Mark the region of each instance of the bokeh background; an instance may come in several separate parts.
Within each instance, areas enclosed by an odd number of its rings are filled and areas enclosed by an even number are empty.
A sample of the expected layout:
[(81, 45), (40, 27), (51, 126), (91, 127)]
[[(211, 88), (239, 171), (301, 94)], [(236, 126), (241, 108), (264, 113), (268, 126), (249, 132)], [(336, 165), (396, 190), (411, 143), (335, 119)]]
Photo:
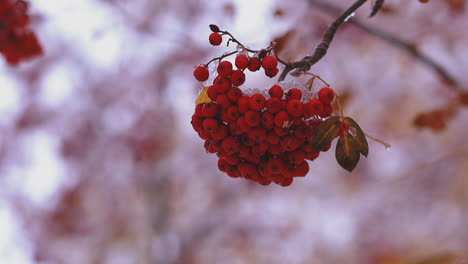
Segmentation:
[[(345, 113), (357, 120), (366, 132), (391, 144), (390, 150), (371, 141), (369, 158), (362, 160), (352, 174), (337, 166), (332, 150), (311, 163), (310, 173), (286, 188), (275, 185), (263, 186), (226, 176), (217, 170), (217, 156), (205, 152), (202, 141), (192, 129), (190, 119), (200, 86), (192, 76), (193, 67), (236, 47), (213, 47), (208, 44), (209, 24), (216, 24), (232, 33), (244, 44), (254, 49), (266, 47), (273, 39), (279, 43), (279, 55), (288, 61), (311, 54), (334, 17), (310, 0), (219, 0), (84, 0), (78, 1), (36, 0), (30, 2), (33, 27), (44, 47), (45, 55), (12, 68), (0, 59), (0, 264), (48, 264), (249, 263), (399, 263), (468, 263), (468, 112), (457, 104), (457, 92), (468, 90), (468, 23), (464, 0), (433, 0), (426, 4), (413, 0), (387, 0), (384, 8), (376, 17), (369, 19), (370, 3), (365, 4), (353, 18), (411, 44), (445, 68), (458, 81), (458, 86), (447, 85), (433, 69), (401, 48), (347, 23), (339, 29), (326, 57), (313, 67), (311, 71), (327, 80), (343, 98)], [(434, 129), (417, 127), (413, 121), (419, 114), (450, 107), (450, 118)], [(275, 81), (252, 77), (255, 88), (265, 89)], [(351, 5), (354, 1), (330, 0), (324, 2), (342, 9)], [(288, 76), (286, 84), (295, 81)]]

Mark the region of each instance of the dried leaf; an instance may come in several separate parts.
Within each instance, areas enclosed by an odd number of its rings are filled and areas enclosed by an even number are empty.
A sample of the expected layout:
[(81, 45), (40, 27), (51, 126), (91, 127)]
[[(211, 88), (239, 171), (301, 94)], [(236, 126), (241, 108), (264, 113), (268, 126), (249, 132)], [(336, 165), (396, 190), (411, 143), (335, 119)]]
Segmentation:
[(344, 132), (338, 141), (336, 146), (335, 155), (337, 161), (339, 165), (350, 172), (352, 172), (358, 163), (360, 158), (360, 152), (361, 146), (352, 135), (348, 132)]
[(334, 140), (340, 131), (341, 125), (340, 117), (334, 116), (328, 119), (319, 125), (316, 129), (313, 136), (312, 145), (313, 149), (318, 151), (327, 149), (328, 145)]
[(353, 132), (355, 141), (356, 141), (359, 147), (359, 151), (363, 156), (367, 157), (369, 149), (368, 148), (368, 143), (365, 134), (357, 123), (353, 119), (349, 117), (345, 117), (344, 122), (346, 122), (349, 126), (351, 131)]
[(196, 101), (196, 104), (207, 103), (212, 102), (212, 101), (209, 97), (207, 91), (208, 91), (208, 87), (204, 87), (201, 91)]

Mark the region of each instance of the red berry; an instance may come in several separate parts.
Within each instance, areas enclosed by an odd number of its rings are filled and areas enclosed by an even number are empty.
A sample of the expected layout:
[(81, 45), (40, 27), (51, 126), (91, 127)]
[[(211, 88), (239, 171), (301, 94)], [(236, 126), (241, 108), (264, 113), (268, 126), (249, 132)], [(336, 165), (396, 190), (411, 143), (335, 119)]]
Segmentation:
[(324, 104), (331, 104), (332, 100), (333, 101), (335, 95), (334, 90), (328, 87), (323, 87), (325, 88), (320, 89), (318, 93), (318, 97), (320, 101)]
[(280, 142), (280, 138), (274, 131), (270, 131), (270, 133), (269, 131), (266, 137), (266, 140), (269, 144), (274, 145), (278, 144)]
[(272, 97), (267, 100), (266, 105), (268, 112), (273, 113), (273, 114), (279, 112), (282, 108), (282, 103), (280, 99), (276, 97)]
[(248, 133), (248, 137), (254, 141), (257, 142), (259, 142), (265, 139), (267, 134), (265, 129), (263, 128), (258, 127), (253, 129)]
[(272, 86), (269, 90), (269, 94), (271, 97), (275, 97), (281, 99), (283, 96), (284, 91), (282, 87), (278, 85), (276, 85)]
[(305, 157), (305, 159), (310, 160), (314, 160), (319, 157), (320, 151), (314, 151), (310, 152), (306, 152)]
[(279, 68), (273, 68), (269, 69), (265, 69), (265, 74), (266, 76), (271, 78), (277, 75), (279, 71)]
[(202, 125), (203, 119), (197, 115), (195, 113), (193, 116), (192, 114), (191, 122), (192, 126), (194, 129), (194, 130), (198, 132), (202, 127)]
[(240, 163), (240, 158), (236, 155), (228, 155), (221, 157), (230, 165), (236, 165)]
[(289, 100), (295, 99), (300, 100), (301, 100), (302, 95), (302, 91), (300, 89), (296, 88), (291, 88), (286, 94), (286, 99)]
[(250, 98), (249, 103), (249, 107), (254, 110), (260, 111), (261, 110), (265, 107), (266, 103), (266, 100), (264, 96), (260, 94), (253, 94)]
[(298, 138), (305, 138), (309, 136), (310, 135), (312, 135), (312, 131), (310, 127), (303, 122), (300, 123), (300, 124), (296, 126), (294, 132), (294, 136)]
[(333, 111), (333, 106), (330, 104), (323, 104), (323, 111), (321, 115), (320, 116), (324, 118), (328, 117), (332, 115), (334, 110)]
[(302, 102), (297, 99), (293, 99), (288, 101), (287, 106), (286, 108), (289, 115), (293, 117), (299, 117), (302, 115), (303, 111), (303, 106)]
[(211, 136), (210, 132), (207, 131), (203, 129), (200, 129), (198, 132), (199, 137), (202, 139), (206, 140), (211, 138)]
[(227, 61), (224, 61), (220, 62), (217, 68), (217, 71), (220, 76), (224, 77), (228, 77), (232, 74), (233, 70), (233, 67), (231, 62)]
[(218, 104), (225, 109), (229, 107), (231, 104), (231, 102), (226, 94), (219, 94), (217, 97), (217, 101), (216, 99), (217, 104)]
[(261, 122), (263, 127), (269, 129), (273, 128), (274, 122), (274, 118), (273, 114), (267, 111), (263, 111), (261, 115)]
[(218, 130), (212, 133), (212, 135), (211, 135), (214, 140), (221, 140), (227, 137), (229, 132), (229, 131), (228, 127), (224, 124), (221, 124), (218, 129)]
[(323, 111), (323, 105), (318, 98), (312, 98), (307, 104), (306, 108), (308, 112), (308, 115), (312, 116), (321, 115)]
[(220, 151), (221, 149), (219, 142), (216, 141), (212, 139), (208, 139), (210, 140), (206, 140), (204, 144), (204, 148), (205, 148), (207, 152), (212, 153), (216, 153)]
[(240, 97), (237, 102), (239, 107), (239, 112), (244, 113), (245, 113), (249, 110), (249, 106), (250, 98), (249, 96), (244, 95)]
[(221, 158), (219, 158), (218, 163), (218, 169), (223, 172), (228, 172), (230, 167), (230, 166), (226, 161), (225, 159)]
[(288, 153), (288, 159), (291, 163), (296, 164), (296, 165), (301, 163), (305, 158), (305, 152), (300, 149), (298, 149), (294, 151)]
[(275, 134), (281, 137), (282, 136), (284, 136), (288, 134), (289, 133), (289, 129), (287, 128), (276, 126), (272, 129), (274, 129)]
[(269, 147), (268, 152), (274, 155), (277, 155), (283, 152), (283, 150), (281, 146), (282, 145), (276, 144), (272, 145), (269, 145)]
[(267, 173), (274, 174), (281, 174), (284, 172), (285, 168), (285, 164), (283, 160), (279, 158), (273, 158), (268, 161), (266, 165), (266, 169)]
[(289, 120), (290, 118), (287, 112), (285, 111), (281, 111), (277, 113), (274, 118), (274, 122), (277, 127), (281, 127), (282, 128), (287, 126), (287, 124), (286, 124)]
[(251, 127), (246, 120), (246, 118), (245, 116), (241, 116), (237, 121), (238, 126), (240, 131), (244, 133), (248, 133), (251, 129)]
[(243, 94), (242, 90), (236, 87), (232, 87), (232, 88), (228, 90), (227, 95), (230, 100), (234, 103), (238, 101), (238, 100)]
[(239, 178), (241, 176), (239, 171), (238, 170), (237, 166), (230, 166), (228, 171), (225, 173), (229, 176), (233, 178)]
[(250, 59), (248, 63), (248, 69), (252, 72), (258, 71), (260, 69), (261, 65), (261, 61), (257, 57), (254, 57), (250, 58)]
[(227, 137), (222, 141), (221, 146), (224, 151), (227, 155), (231, 155), (239, 151), (240, 145), (240, 143), (236, 138), (232, 137)]
[(278, 183), (282, 186), (285, 187), (290, 186), (293, 182), (293, 178), (291, 177), (285, 177)]
[(201, 111), (202, 116), (205, 117), (215, 117), (218, 113), (219, 112), (218, 105), (214, 103), (207, 103), (203, 104)]
[(206, 118), (203, 122), (202, 124), (204, 129), (207, 131), (212, 133), (217, 131), (219, 127), (219, 123), (216, 119), (212, 118)]
[(309, 169), (309, 165), (307, 161), (303, 160), (303, 161), (294, 167), (291, 171), (292, 176), (295, 177), (303, 177), (308, 173)]
[(233, 70), (231, 77), (232, 84), (236, 86), (241, 86), (245, 81), (245, 75), (243, 71), (239, 69), (234, 71)]
[(218, 33), (211, 33), (209, 36), (209, 41), (211, 45), (215, 46), (219, 46), (222, 42), (222, 36)]
[(227, 108), (227, 115), (231, 121), (236, 121), (240, 116), (240, 112), (239, 114), (238, 107), (236, 106), (229, 106), (231, 107)]
[(259, 175), (258, 172), (257, 167), (254, 165), (250, 163), (245, 162), (238, 165), (238, 166), (241, 176), (246, 179), (253, 180), (257, 179)]
[(259, 112), (250, 110), (246, 113), (245, 114), (245, 120), (248, 125), (252, 127), (254, 127), (258, 126), (261, 120), (260, 114)]
[(216, 100), (218, 92), (217, 91), (216, 87), (212, 85), (208, 87), (207, 92), (209, 98), (214, 101)]
[(229, 78), (220, 76), (217, 76), (214, 81), (213, 84), (213, 86), (215, 86), (218, 93), (219, 94), (227, 92), (231, 86), (231, 81)]
[(195, 68), (193, 73), (195, 78), (199, 81), (202, 82), (206, 81), (208, 79), (209, 75), (208, 67), (207, 67), (203, 65), (200, 65)]
[(228, 126), (229, 132), (232, 135), (236, 136), (242, 134), (242, 132), (239, 128), (239, 126), (237, 122), (229, 122)]
[(282, 139), (281, 138), (280, 144), (284, 150), (289, 151), (293, 151), (300, 147), (303, 142), (303, 140), (301, 140), (292, 136), (287, 136)]
[(204, 103), (200, 103), (202, 104), (197, 104), (195, 108), (195, 115), (200, 116), (198, 117), (202, 117), (204, 116), (202, 112), (203, 106), (206, 104)]
[(243, 70), (247, 68), (248, 66), (249, 61), (249, 57), (247, 55), (241, 54), (239, 55), (237, 55), (235, 60), (235, 64), (237, 68)]
[(272, 69), (276, 68), (278, 64), (278, 60), (273, 56), (265, 56), (263, 60), (262, 61), (262, 67), (266, 70), (268, 69)]

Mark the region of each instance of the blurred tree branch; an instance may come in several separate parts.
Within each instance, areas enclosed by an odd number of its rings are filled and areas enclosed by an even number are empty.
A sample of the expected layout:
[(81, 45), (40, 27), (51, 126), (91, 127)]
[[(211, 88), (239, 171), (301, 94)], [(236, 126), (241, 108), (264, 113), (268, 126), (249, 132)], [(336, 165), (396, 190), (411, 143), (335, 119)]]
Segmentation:
[[(459, 90), (460, 86), (456, 79), (442, 66), (435, 61), (431, 58), (417, 49), (416, 45), (398, 38), (397, 37), (370, 26), (354, 18), (349, 20), (349, 24), (350, 23), (361, 29), (369, 34), (381, 39), (389, 43), (394, 46), (399, 48), (413, 56), (414, 58), (428, 66), (434, 70), (444, 82), (448, 84), (451, 88), (455, 90)], [(329, 3), (324, 1), (309, 0), (309, 4), (319, 9), (332, 15), (336, 15), (341, 12), (340, 8)]]
[[(298, 61), (292, 62), (286, 62), (280, 59), (279, 60), (285, 67), (280, 76), (279, 81), (284, 80), (288, 73), (293, 70), (297, 70), (293, 74), (310, 70), (311, 66), (316, 63), (326, 55), (328, 48), (331, 43), (336, 32), (340, 25), (349, 19), (358, 8), (364, 4), (368, 0), (358, 0), (338, 17), (329, 27), (327, 31), (324, 35), (322, 41), (316, 48), (312, 56), (307, 56)], [(309, 1), (313, 4), (314, 1)]]

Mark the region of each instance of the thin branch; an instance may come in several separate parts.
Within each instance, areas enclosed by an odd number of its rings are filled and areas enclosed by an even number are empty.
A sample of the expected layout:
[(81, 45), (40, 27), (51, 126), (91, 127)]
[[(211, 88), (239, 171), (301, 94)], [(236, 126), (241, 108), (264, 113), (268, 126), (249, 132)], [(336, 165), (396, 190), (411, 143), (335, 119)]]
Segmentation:
[[(431, 58), (419, 51), (413, 43), (407, 42), (396, 37), (390, 34), (369, 26), (362, 22), (353, 18), (349, 22), (368, 33), (381, 39), (403, 50), (411, 55), (416, 59), (420, 61), (428, 66), (434, 70), (440, 77), (446, 83), (455, 90), (459, 90), (459, 84), (455, 78), (443, 67)], [(309, 1), (309, 3), (315, 7), (327, 12), (332, 15), (336, 15), (340, 13), (340, 8), (326, 2), (322, 1)]]
[(376, 0), (375, 5), (374, 3), (372, 11), (369, 17), (372, 17), (378, 13), (378, 12), (382, 7), (384, 3), (384, 0)]
[(324, 35), (322, 41), (316, 48), (312, 56), (307, 56), (300, 60), (295, 62), (285, 63), (285, 67), (280, 76), (279, 81), (284, 80), (288, 73), (293, 70), (296, 69), (295, 73), (297, 73), (310, 70), (311, 66), (316, 63), (326, 55), (328, 48), (331, 43), (336, 32), (340, 25), (349, 17), (361, 6), (368, 0), (358, 0), (334, 21), (329, 27), (327, 31)]

